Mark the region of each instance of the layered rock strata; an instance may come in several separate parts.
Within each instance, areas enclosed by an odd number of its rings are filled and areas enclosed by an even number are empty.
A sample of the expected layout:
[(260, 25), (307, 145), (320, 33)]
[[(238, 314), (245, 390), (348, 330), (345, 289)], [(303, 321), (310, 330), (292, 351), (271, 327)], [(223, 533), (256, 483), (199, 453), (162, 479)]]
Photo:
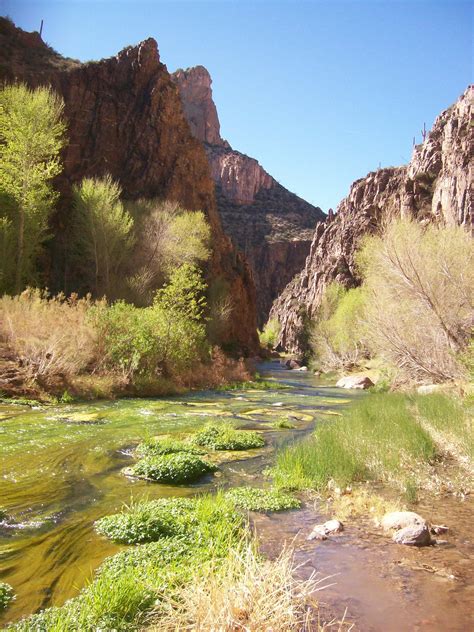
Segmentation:
[(165, 66), (160, 60), (156, 41), (149, 39), (133, 47), (128, 47), (112, 58), (84, 64), (64, 59), (43, 43), (37, 34), (26, 34), (7, 20), (0, 19), (0, 80), (8, 81), (19, 80), (34, 86), (49, 84), (64, 97), (68, 143), (63, 152), (64, 170), (56, 184), (62, 195), (59, 212), (53, 220), (53, 237), (46, 274), (49, 287), (69, 292), (77, 288), (78, 279), (74, 277), (67, 242), (71, 186), (86, 176), (100, 176), (108, 172), (119, 181), (126, 199), (158, 197), (177, 201), (189, 210), (204, 210), (212, 228), (213, 253), (208, 272), (210, 280), (222, 279), (229, 289), (233, 302), (233, 311), (224, 339), (246, 352), (253, 352), (257, 347), (254, 285), (249, 267), (224, 233), (215, 202), (214, 185), (203, 146), (193, 135), (183, 112), (180, 96)]
[(211, 78), (207, 70), (201, 65), (187, 70), (178, 70), (172, 76), (179, 89), (185, 113), (194, 136), (204, 145), (216, 187), (219, 212), (226, 232), (249, 261), (252, 268), (257, 290), (257, 313), (260, 326), (266, 321), (272, 301), (301, 267), (308, 253), (315, 224), (325, 217), (320, 209), (309, 204), (280, 185), (255, 159), (233, 149), (220, 135), (220, 126), (216, 108), (212, 97)]
[(362, 236), (375, 232), (386, 221), (393, 217), (412, 217), (422, 222), (436, 222), (448, 225), (463, 225), (472, 232), (474, 219), (473, 170), (474, 130), (472, 123), (474, 87), (470, 86), (456, 103), (438, 117), (424, 142), (414, 148), (413, 157), (408, 165), (396, 168), (380, 169), (353, 183), (348, 196), (339, 204), (335, 217), (317, 225), (308, 257), (302, 270), (288, 285), (274, 303), (270, 315), (281, 323), (279, 345), (290, 352), (301, 353), (305, 351), (307, 322), (313, 317), (328, 283), (336, 281), (349, 288), (359, 284), (354, 257)]

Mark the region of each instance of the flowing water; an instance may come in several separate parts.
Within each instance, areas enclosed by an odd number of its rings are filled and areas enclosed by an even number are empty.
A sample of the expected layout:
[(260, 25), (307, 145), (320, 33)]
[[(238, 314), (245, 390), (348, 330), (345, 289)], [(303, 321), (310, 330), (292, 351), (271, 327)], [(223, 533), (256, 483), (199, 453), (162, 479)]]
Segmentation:
[[(320, 384), (313, 375), (284, 371), (277, 363), (267, 364), (262, 369), (276, 380), (276, 389), (261, 391), (200, 392), (169, 399), (131, 399), (37, 408), (0, 403), (0, 504), (14, 520), (0, 524), (0, 581), (10, 582), (18, 597), (0, 620), (1, 625), (51, 605), (59, 605), (78, 592), (104, 558), (121, 548), (94, 534), (93, 520), (120, 509), (130, 498), (184, 496), (221, 487), (262, 483), (262, 471), (272, 463), (275, 449), (302, 436), (361, 393), (352, 394)], [(313, 507), (282, 514), (253, 516), (263, 547), (271, 555), (278, 554), (285, 542), (296, 538), (298, 562), (305, 562), (303, 574), (314, 568), (323, 576), (337, 573), (336, 584), (321, 594), (332, 612), (340, 614), (347, 608), (364, 630), (416, 630), (415, 623), (428, 630), (468, 630), (473, 553), (469, 529), (473, 519), (466, 502), (460, 511), (456, 503), (437, 514), (439, 521), (452, 522), (454, 512), (458, 525), (448, 546), (409, 552), (357, 527), (347, 528), (343, 535), (326, 542), (307, 542), (304, 537), (322, 513)], [(121, 469), (132, 463), (132, 448), (145, 437), (157, 435), (183, 436), (215, 418), (233, 420), (239, 427), (263, 430), (267, 443), (265, 448), (244, 453), (221, 453), (220, 470), (192, 486), (170, 486), (130, 480), (121, 474)], [(437, 567), (448, 568), (457, 576), (455, 580), (422, 569), (422, 563)], [(296, 429), (274, 429), (271, 424), (281, 418), (290, 418)]]

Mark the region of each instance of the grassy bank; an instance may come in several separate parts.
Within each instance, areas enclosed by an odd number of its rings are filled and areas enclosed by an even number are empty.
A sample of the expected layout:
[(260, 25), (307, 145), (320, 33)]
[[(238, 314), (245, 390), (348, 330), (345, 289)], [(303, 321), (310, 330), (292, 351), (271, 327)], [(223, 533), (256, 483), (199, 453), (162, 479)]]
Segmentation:
[(137, 503), (112, 516), (103, 517), (95, 526), (102, 536), (130, 545), (116, 555), (105, 560), (94, 577), (78, 596), (59, 607), (47, 609), (7, 628), (17, 632), (48, 632), (112, 630), (124, 631), (151, 628), (155, 630), (204, 629), (232, 630), (239, 629), (273, 629), (300, 630), (307, 611), (312, 582), (295, 582), (291, 555), (286, 553), (275, 562), (264, 561), (258, 554), (244, 514), (238, 511), (233, 501), (220, 493), (188, 499), (171, 499)]
[[(299, 443), (280, 452), (273, 472), (275, 483), (280, 487), (294, 489), (313, 489), (322, 492), (338, 487), (342, 489), (355, 482), (378, 481), (385, 483), (404, 495), (407, 500), (415, 500), (419, 489), (434, 486), (434, 468), (447, 453), (472, 468), (472, 426), (466, 406), (459, 400), (440, 394), (413, 396), (397, 393), (370, 394), (344, 411), (340, 420), (320, 422), (313, 435)], [(457, 453), (453, 454), (450, 444), (457, 446)], [(446, 436), (451, 438), (450, 443), (445, 441)]]

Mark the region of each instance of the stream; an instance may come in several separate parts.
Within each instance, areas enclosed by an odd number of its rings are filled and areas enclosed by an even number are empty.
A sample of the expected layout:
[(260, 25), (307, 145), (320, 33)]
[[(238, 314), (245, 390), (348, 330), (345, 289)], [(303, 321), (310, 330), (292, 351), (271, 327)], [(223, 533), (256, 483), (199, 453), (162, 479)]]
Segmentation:
[[(10, 583), (18, 597), (0, 618), (0, 626), (50, 605), (60, 605), (78, 592), (105, 558), (123, 548), (95, 534), (93, 520), (118, 510), (132, 499), (183, 496), (234, 486), (263, 484), (262, 471), (273, 462), (275, 450), (311, 432), (315, 424), (329, 420), (338, 409), (361, 395), (324, 385), (310, 373), (286, 371), (275, 361), (259, 367), (264, 376), (277, 382), (274, 390), (204, 391), (163, 399), (130, 399), (32, 408), (0, 403), (0, 504), (15, 521), (0, 524), (0, 580)], [(275, 514), (255, 514), (251, 516), (264, 552), (275, 557), (286, 543), (295, 542), (299, 574), (304, 577), (315, 571), (330, 586), (319, 594), (322, 615), (341, 617), (347, 608), (347, 621), (356, 623), (354, 629), (367, 631), (436, 630), (474, 630), (471, 608), (474, 598), (474, 547), (472, 537), (472, 503), (444, 498), (415, 509), (427, 518), (450, 526), (446, 545), (416, 549), (394, 545), (366, 522), (348, 524), (342, 534), (323, 542), (305, 540), (314, 523), (327, 519), (324, 508), (308, 503), (302, 510)], [(219, 471), (190, 486), (172, 486), (127, 479), (120, 470), (132, 463), (131, 450), (141, 439), (156, 435), (184, 436), (215, 417), (235, 421), (239, 427), (263, 431), (267, 447), (243, 453), (222, 453)], [(282, 418), (291, 420), (295, 429), (275, 429), (271, 424)]]

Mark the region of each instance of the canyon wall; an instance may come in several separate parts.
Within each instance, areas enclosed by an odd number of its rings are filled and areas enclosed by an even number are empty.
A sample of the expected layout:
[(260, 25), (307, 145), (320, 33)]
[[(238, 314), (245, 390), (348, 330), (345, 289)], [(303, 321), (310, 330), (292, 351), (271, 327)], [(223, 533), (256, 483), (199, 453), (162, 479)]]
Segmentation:
[(307, 323), (312, 317), (320, 303), (325, 287), (332, 281), (340, 282), (346, 287), (355, 287), (359, 282), (353, 259), (362, 236), (378, 231), (383, 222), (395, 217), (411, 217), (421, 222), (435, 222), (447, 225), (462, 225), (472, 232), (474, 219), (473, 169), (474, 129), (472, 124), (474, 89), (471, 85), (456, 103), (438, 117), (423, 143), (415, 147), (410, 163), (406, 166), (378, 170), (353, 183), (348, 196), (339, 204), (336, 215), (319, 224), (314, 234), (309, 254), (302, 270), (288, 285), (272, 306), (270, 317), (278, 319), (281, 325), (279, 346), (293, 353), (304, 353)]
[(48, 285), (55, 290), (73, 291), (77, 283), (69, 260), (68, 241), (71, 186), (86, 176), (99, 176), (109, 173), (119, 181), (126, 199), (158, 197), (177, 201), (188, 210), (204, 210), (212, 229), (213, 252), (208, 272), (209, 281), (221, 279), (228, 285), (234, 308), (224, 341), (248, 353), (255, 351), (258, 344), (256, 332), (255, 291), (250, 268), (223, 231), (215, 202), (214, 185), (203, 146), (194, 136), (183, 112), (180, 96), (165, 66), (160, 61), (157, 45), (153, 39), (148, 39), (136, 46), (126, 48), (112, 58), (84, 64), (63, 58), (44, 44), (38, 34), (27, 34), (2, 17), (0, 21), (0, 81), (21, 80), (32, 86), (49, 84), (64, 97), (68, 143), (63, 152), (64, 171), (55, 183), (61, 194), (59, 209), (52, 222), (53, 239), (50, 245), (50, 259), (45, 266)]
[(172, 76), (179, 89), (185, 114), (194, 135), (205, 147), (212, 176), (216, 184), (218, 209), (226, 232), (248, 260), (252, 268), (257, 290), (257, 310), (259, 325), (262, 326), (267, 319), (272, 302), (302, 265), (310, 247), (312, 234), (316, 223), (325, 217), (320, 209), (309, 204), (280, 185), (255, 159), (233, 149), (228, 142), (221, 137), (219, 120), (212, 96), (211, 77), (204, 67), (198, 66), (185, 70), (177, 70)]

